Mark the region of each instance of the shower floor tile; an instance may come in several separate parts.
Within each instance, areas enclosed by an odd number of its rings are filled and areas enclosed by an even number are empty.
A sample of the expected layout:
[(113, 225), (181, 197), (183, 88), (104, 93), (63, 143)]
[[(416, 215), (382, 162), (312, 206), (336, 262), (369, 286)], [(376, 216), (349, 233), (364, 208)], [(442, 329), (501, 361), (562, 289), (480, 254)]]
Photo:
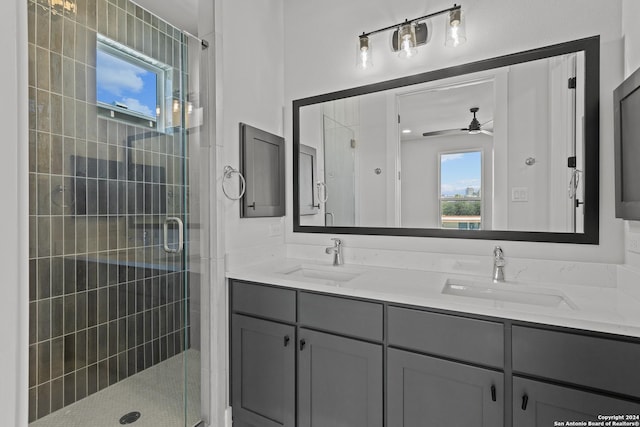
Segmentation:
[[(121, 427), (119, 420), (123, 415), (133, 411), (141, 412), (141, 417), (129, 426), (136, 427), (183, 427), (183, 416), (184, 400), (183, 389), (184, 367), (182, 353), (117, 383), (90, 396), (61, 409), (30, 424), (29, 427)], [(186, 352), (187, 368), (186, 377), (188, 401), (193, 404), (187, 406), (187, 426), (191, 427), (200, 421), (200, 352), (189, 348)]]

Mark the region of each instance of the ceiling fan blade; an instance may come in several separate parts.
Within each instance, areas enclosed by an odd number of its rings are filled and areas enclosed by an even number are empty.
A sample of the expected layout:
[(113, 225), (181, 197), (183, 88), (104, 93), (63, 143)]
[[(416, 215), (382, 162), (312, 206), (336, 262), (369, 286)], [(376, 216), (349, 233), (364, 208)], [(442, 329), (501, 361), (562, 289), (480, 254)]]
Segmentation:
[(493, 136), (493, 131), (492, 131), (481, 129), (480, 132), (481, 133), (485, 134), (489, 136)]
[(481, 124), (481, 127), (485, 127), (485, 126), (490, 124), (490, 123), (492, 124), (494, 120), (492, 119), (490, 120), (489, 120)]
[(458, 134), (461, 132), (465, 132), (469, 129), (447, 129), (449, 130), (444, 130), (427, 132), (423, 133), (423, 137), (441, 136), (444, 135)]

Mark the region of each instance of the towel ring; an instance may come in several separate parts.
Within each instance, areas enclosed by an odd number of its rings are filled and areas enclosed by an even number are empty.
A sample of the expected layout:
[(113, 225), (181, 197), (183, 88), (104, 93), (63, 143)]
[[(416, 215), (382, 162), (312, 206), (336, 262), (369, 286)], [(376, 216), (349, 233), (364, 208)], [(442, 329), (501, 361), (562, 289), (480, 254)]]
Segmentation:
[[(244, 195), (246, 191), (246, 181), (244, 177), (241, 172), (231, 166), (227, 165), (224, 169), (223, 173), (222, 184), (222, 190), (224, 194), (228, 199), (233, 200), (237, 200), (241, 199)], [(228, 194), (225, 188), (225, 181), (231, 178), (233, 174), (237, 174), (240, 179), (241, 187), (240, 193), (239, 193), (238, 197), (233, 197)]]

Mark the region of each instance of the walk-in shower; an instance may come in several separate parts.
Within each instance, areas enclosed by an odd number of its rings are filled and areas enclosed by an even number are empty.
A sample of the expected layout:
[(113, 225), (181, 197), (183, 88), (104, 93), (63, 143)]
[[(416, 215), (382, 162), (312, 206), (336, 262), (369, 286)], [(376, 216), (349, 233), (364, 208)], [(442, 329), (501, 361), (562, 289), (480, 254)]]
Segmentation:
[(142, 426), (194, 426), (200, 419), (200, 338), (201, 330), (200, 289), (202, 249), (206, 245), (208, 225), (198, 169), (208, 166), (198, 151), (207, 139), (203, 129), (204, 91), (199, 77), (203, 70), (202, 43), (128, 0), (24, 0), (28, 1), (29, 81), (29, 222), (30, 238), (29, 421), (32, 426), (108, 426), (129, 423)]

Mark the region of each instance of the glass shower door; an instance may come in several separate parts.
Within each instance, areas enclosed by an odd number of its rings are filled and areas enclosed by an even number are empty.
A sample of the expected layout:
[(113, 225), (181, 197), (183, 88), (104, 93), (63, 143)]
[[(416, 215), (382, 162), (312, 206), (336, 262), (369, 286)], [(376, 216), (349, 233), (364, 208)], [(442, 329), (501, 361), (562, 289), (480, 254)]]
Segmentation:
[(355, 138), (354, 130), (326, 116), (323, 116), (324, 124), (324, 146), (325, 168), (325, 179), (327, 199), (325, 206), (325, 225), (330, 226), (356, 226), (355, 219)]
[(194, 180), (202, 161), (190, 162), (203, 140), (200, 92), (200, 43), (129, 1), (115, 0), (88, 2), (82, 7), (64, 8), (76, 2), (29, 1), (30, 100), (30, 331), (29, 420), (32, 426), (109, 426), (127, 422), (139, 426), (192, 426), (200, 420), (200, 305), (198, 276), (201, 244), (207, 228), (202, 223), (199, 182)]

